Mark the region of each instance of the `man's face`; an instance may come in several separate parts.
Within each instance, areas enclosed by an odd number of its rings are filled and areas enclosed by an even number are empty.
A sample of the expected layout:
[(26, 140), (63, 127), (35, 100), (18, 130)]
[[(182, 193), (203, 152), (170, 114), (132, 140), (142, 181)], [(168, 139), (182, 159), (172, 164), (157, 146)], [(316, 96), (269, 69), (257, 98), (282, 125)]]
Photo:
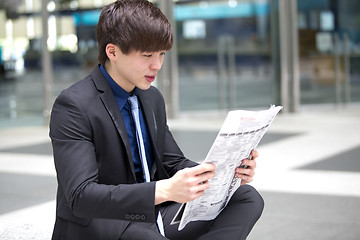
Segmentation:
[(146, 52), (132, 51), (126, 55), (116, 46), (116, 54), (112, 61), (110, 61), (110, 69), (107, 69), (112, 77), (122, 88), (128, 92), (131, 92), (136, 87), (140, 89), (145, 90), (149, 88), (157, 75), (162, 66), (165, 54), (165, 51), (153, 52)]

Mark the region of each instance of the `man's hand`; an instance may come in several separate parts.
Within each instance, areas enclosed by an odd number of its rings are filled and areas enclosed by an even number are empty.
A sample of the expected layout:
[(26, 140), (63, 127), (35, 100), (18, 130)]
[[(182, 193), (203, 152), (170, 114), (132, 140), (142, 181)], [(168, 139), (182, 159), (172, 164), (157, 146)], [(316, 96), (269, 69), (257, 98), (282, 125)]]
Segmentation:
[(179, 171), (172, 177), (168, 179), (162, 180), (156, 182), (155, 199), (155, 204), (159, 204), (166, 201), (174, 201), (180, 203), (185, 203), (193, 200), (203, 195), (204, 191), (209, 188), (208, 180), (215, 176), (215, 166), (212, 164), (203, 164), (190, 168), (186, 168)]
[(252, 182), (255, 174), (256, 162), (255, 160), (258, 156), (259, 155), (257, 151), (253, 149), (251, 153), (252, 159), (245, 159), (242, 161), (242, 165), (246, 166), (246, 168), (240, 167), (236, 168), (235, 172), (236, 176), (242, 180), (241, 183), (241, 185)]

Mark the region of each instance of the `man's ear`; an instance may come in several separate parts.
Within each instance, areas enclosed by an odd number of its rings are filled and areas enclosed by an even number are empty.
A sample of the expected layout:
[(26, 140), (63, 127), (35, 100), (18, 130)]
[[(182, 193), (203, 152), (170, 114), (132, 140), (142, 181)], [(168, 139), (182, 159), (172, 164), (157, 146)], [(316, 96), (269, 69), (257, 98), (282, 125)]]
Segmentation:
[(117, 48), (118, 48), (117, 46), (111, 43), (107, 44), (105, 48), (106, 54), (110, 61), (111, 60), (115, 60), (116, 56), (116, 54), (118, 54)]

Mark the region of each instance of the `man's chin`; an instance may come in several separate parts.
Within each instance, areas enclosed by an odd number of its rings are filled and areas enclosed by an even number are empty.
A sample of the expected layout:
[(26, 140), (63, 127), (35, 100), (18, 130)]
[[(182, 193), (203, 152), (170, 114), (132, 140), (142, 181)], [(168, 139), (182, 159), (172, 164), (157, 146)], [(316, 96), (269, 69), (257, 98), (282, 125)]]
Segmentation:
[(151, 86), (151, 84), (144, 84), (140, 86), (138, 86), (136, 87), (142, 90), (148, 90)]

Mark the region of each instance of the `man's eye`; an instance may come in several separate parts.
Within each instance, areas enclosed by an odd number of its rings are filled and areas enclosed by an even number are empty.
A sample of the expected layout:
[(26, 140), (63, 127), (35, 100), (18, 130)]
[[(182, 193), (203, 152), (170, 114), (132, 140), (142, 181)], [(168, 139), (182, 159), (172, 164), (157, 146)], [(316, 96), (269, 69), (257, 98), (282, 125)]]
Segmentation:
[(161, 52), (160, 55), (166, 55), (166, 52)]
[(151, 54), (144, 54), (145, 57), (151, 57), (153, 55)]

